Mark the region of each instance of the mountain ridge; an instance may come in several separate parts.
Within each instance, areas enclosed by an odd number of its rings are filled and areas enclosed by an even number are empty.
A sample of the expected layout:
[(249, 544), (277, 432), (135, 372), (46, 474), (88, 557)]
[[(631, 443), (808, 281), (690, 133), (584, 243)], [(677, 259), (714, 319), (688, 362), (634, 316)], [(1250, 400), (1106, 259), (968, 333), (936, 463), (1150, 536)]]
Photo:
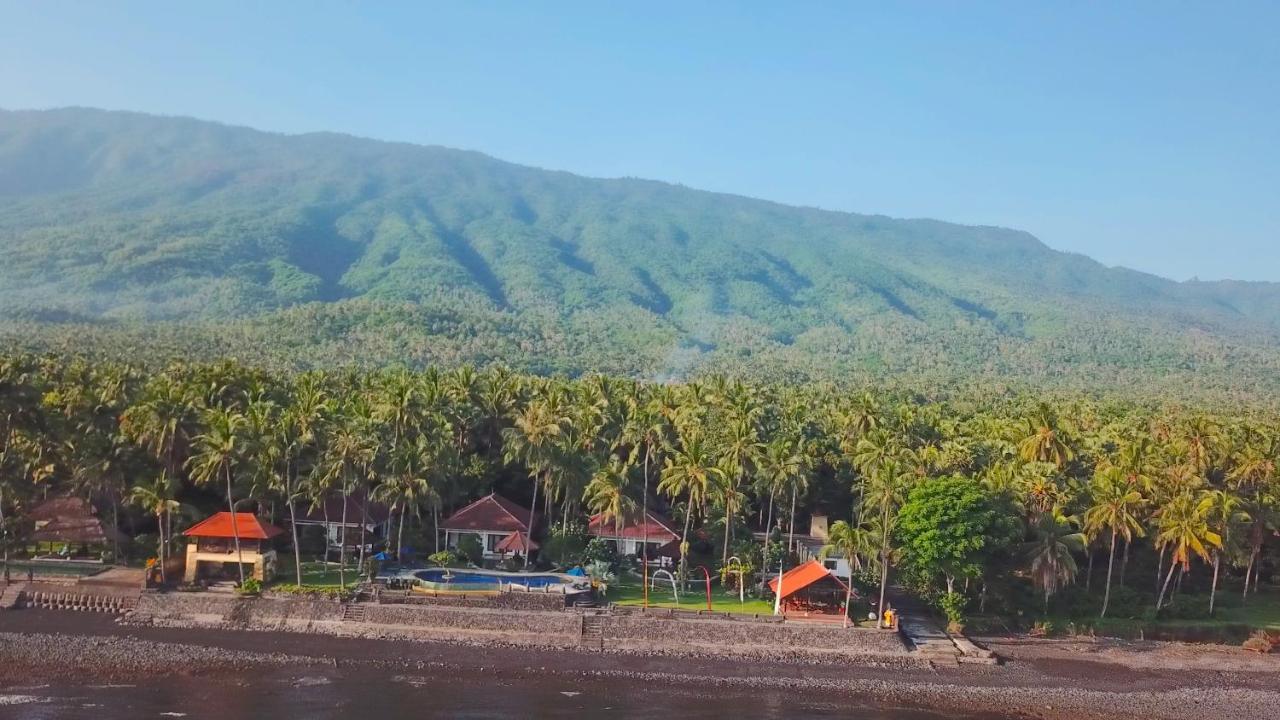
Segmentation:
[[(1138, 357), (1176, 364), (1214, 347), (1240, 346), (1267, 359), (1280, 348), (1280, 282), (1176, 281), (1051, 248), (1024, 230), (802, 207), (639, 178), (596, 178), (511, 163), (474, 151), (318, 132), (290, 135), (192, 119), (76, 108), (45, 111), (0, 111), (0, 318), (43, 326), (73, 323), (223, 324), (305, 312), (305, 306), (357, 307), (368, 314), (424, 311), (452, 319), (446, 344), (473, 348), (450, 355), (460, 361), (522, 363), (483, 329), (511, 321), (529, 325), (530, 335), (565, 339), (552, 371), (580, 372), (607, 367), (645, 376), (673, 354), (691, 356), (691, 367), (788, 365), (788, 349), (851, 345), (847, 364), (874, 372), (890, 353), (907, 353), (916, 372), (935, 364), (904, 343), (919, 335), (970, 365), (1015, 346), (1065, 344), (1087, 361), (1124, 362), (1117, 347), (1130, 343)], [(565, 349), (601, 332), (616, 346), (575, 362)], [(1027, 362), (1070, 371), (1070, 358), (1050, 358), (1039, 348)], [(409, 328), (424, 340), (443, 337), (429, 328)]]

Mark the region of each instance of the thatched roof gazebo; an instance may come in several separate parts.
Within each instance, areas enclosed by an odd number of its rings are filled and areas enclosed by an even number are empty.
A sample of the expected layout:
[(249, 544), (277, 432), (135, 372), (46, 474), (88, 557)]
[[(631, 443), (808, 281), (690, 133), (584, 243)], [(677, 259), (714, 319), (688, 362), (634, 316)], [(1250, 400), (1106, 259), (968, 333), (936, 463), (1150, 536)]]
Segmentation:
[(62, 543), (81, 546), (104, 545), (119, 541), (123, 538), (115, 528), (103, 524), (92, 504), (80, 497), (59, 497), (44, 501), (27, 513), (27, 517), (35, 525), (29, 539), (37, 543)]

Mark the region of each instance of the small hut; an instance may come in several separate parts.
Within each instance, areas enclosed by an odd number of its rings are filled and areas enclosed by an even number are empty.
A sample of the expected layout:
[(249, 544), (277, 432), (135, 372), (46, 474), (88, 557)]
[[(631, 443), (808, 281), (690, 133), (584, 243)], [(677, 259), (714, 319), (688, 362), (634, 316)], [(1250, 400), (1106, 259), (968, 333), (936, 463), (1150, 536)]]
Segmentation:
[[(781, 603), (784, 612), (791, 612), (826, 615), (831, 614), (839, 615), (849, 593), (848, 586), (827, 568), (815, 560), (809, 560), (784, 573), (781, 578), (782, 596)], [(769, 590), (777, 594), (779, 578), (775, 577), (768, 582)]]

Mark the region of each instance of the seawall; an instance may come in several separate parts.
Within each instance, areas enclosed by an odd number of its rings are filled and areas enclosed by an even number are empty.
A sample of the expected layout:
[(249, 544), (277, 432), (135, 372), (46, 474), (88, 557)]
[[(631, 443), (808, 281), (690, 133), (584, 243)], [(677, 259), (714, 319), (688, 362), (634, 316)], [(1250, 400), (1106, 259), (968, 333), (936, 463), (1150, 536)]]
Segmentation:
[(247, 598), (207, 593), (144, 593), (123, 623), (169, 627), (200, 627), (312, 633), (378, 638), (665, 655), (735, 656), (787, 661), (918, 664), (897, 633), (865, 628), (843, 628), (834, 623), (760, 622), (745, 618), (671, 616), (661, 613), (560, 610), (524, 610), (425, 604), (341, 604), (333, 600), (286, 597)]

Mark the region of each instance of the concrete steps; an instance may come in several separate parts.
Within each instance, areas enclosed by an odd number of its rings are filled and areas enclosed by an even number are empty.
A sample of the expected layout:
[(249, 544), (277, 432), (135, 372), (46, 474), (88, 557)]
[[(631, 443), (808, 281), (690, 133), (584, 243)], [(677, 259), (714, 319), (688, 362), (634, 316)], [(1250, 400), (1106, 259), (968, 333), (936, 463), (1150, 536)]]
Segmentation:
[(364, 622), (366, 614), (366, 607), (358, 603), (349, 603), (343, 606), (343, 611), (341, 619), (344, 622)]
[(579, 647), (586, 649), (599, 650), (603, 649), (604, 621), (604, 616), (592, 613), (582, 615), (579, 637)]
[(12, 583), (5, 586), (2, 592), (0, 592), (0, 610), (10, 610), (19, 607), (24, 591), (27, 587), (25, 583)]

